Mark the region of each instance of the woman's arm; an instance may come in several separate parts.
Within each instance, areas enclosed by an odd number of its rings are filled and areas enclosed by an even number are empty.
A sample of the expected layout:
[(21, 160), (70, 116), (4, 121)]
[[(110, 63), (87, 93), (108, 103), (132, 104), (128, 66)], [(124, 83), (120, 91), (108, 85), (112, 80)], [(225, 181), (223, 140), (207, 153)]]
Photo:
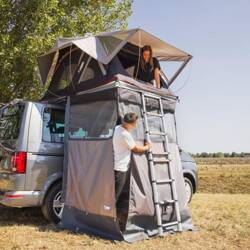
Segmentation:
[(160, 72), (159, 68), (155, 68), (154, 73), (154, 77), (156, 84), (156, 88), (158, 88), (159, 90), (160, 86)]
[(156, 60), (158, 59), (154, 57), (153, 59), (154, 69), (154, 79), (156, 83), (156, 88), (160, 88), (160, 72), (161, 68), (158, 60)]

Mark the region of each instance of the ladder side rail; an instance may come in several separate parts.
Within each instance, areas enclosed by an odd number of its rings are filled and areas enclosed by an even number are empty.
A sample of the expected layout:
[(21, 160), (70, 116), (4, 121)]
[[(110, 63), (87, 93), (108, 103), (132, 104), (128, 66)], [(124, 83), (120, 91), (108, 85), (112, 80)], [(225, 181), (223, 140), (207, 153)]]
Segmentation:
[[(162, 216), (158, 193), (156, 180), (155, 173), (155, 166), (153, 160), (152, 150), (151, 148), (148, 152), (148, 158), (150, 173), (152, 189), (153, 193), (153, 197), (154, 205), (156, 213), (157, 220), (157, 224), (159, 235), (162, 236), (163, 234), (162, 220)], [(149, 128), (147, 116), (147, 111), (146, 107), (145, 98), (144, 94), (142, 92), (141, 96), (143, 111), (144, 122), (145, 128), (146, 140), (150, 143), (151, 143), (149, 131)]]
[[(173, 198), (175, 202), (174, 204), (176, 216), (178, 224), (178, 231), (182, 231), (181, 217), (180, 214), (179, 202), (177, 193), (176, 188), (176, 181), (173, 175), (173, 170), (171, 166), (169, 161), (167, 164), (168, 165), (169, 173), (169, 178), (173, 180), (170, 186), (171, 186)], [(160, 107), (160, 111), (162, 115), (162, 119), (161, 117), (162, 122), (164, 137), (164, 146), (166, 151), (169, 152), (170, 152), (169, 148), (169, 144), (168, 137), (166, 132), (167, 132), (164, 120), (164, 111), (162, 101), (160, 98), (159, 103)], [(169, 153), (168, 157), (168, 159), (170, 155)]]

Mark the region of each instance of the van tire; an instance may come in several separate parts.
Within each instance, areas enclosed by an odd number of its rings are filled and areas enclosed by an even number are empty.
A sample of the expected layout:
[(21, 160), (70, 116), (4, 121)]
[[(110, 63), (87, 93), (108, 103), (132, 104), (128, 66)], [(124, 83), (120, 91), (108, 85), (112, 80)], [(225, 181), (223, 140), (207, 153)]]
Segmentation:
[(184, 177), (185, 186), (186, 192), (186, 202), (187, 204), (191, 202), (194, 191), (192, 190), (194, 190), (193, 185), (190, 179), (186, 177)]
[(54, 224), (58, 224), (60, 221), (60, 219), (56, 214), (53, 207), (54, 200), (59, 196), (62, 191), (62, 183), (60, 182), (58, 182), (52, 186), (48, 191), (45, 198), (42, 206), (41, 209), (44, 216), (47, 220), (54, 223)]

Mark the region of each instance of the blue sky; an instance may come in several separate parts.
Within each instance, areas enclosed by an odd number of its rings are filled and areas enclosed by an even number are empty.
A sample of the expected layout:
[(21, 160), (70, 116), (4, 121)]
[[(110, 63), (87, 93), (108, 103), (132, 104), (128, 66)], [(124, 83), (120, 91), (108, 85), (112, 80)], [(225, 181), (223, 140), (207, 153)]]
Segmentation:
[(194, 58), (174, 84), (172, 89), (177, 90), (186, 82), (186, 86), (177, 93), (180, 98), (176, 113), (179, 139), (181, 146), (189, 152), (240, 152), (250, 152), (250, 13), (250, 0), (212, 0), (208, 1), (194, 0), (185, 1), (177, 0), (172, 1), (166, 0), (150, 1), (134, 0), (133, 7), (133, 13), (129, 20), (129, 28), (140, 27), (158, 36), (164, 40), (192, 54)]

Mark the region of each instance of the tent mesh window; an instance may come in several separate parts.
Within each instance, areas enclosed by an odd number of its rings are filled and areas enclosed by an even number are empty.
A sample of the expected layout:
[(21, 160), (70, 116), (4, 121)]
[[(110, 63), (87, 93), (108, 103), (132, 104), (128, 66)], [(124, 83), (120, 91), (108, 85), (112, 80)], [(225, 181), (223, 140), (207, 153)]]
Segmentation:
[(177, 143), (177, 137), (176, 132), (175, 119), (174, 114), (170, 113), (166, 113), (165, 115), (164, 113), (164, 121), (166, 129), (167, 136), (168, 136), (169, 143)]
[(113, 101), (102, 101), (73, 105), (71, 106), (70, 110), (69, 139), (82, 139), (86, 140), (91, 139), (107, 139), (112, 137), (114, 128), (116, 124), (117, 120), (117, 111), (116, 106), (117, 106), (116, 102), (112, 100)]
[(98, 63), (99, 62), (92, 58), (91, 59), (88, 65), (86, 65), (86, 69), (84, 70), (83, 71), (81, 77), (79, 81), (79, 83), (92, 79), (95, 79), (99, 77), (103, 76), (103, 74), (100, 67)]
[(77, 69), (79, 60), (81, 55), (81, 51), (78, 49), (74, 47), (70, 50), (63, 49), (59, 52), (59, 56), (57, 64), (55, 68), (55, 71), (50, 83), (49, 90), (53, 92), (56, 92), (65, 88), (70, 84)]
[(77, 64), (70, 64), (72, 65), (68, 65), (63, 68), (63, 71), (58, 84), (58, 89), (60, 90), (66, 88), (70, 83), (72, 79), (73, 74), (74, 76), (75, 71), (77, 68)]
[(131, 44), (132, 43), (127, 43), (119, 52), (117, 55), (124, 69), (125, 69), (129, 76), (133, 78), (134, 76), (134, 71), (135, 65), (139, 64), (138, 63), (139, 56), (139, 52), (140, 48), (136, 46)]
[(131, 131), (133, 138), (137, 141), (144, 141), (145, 136), (144, 133), (144, 128), (142, 115), (141, 106), (138, 104), (133, 103), (128, 101), (121, 101), (119, 104), (119, 112), (120, 117), (123, 117), (126, 113), (131, 112), (135, 113), (138, 117), (136, 128), (135, 128)]

